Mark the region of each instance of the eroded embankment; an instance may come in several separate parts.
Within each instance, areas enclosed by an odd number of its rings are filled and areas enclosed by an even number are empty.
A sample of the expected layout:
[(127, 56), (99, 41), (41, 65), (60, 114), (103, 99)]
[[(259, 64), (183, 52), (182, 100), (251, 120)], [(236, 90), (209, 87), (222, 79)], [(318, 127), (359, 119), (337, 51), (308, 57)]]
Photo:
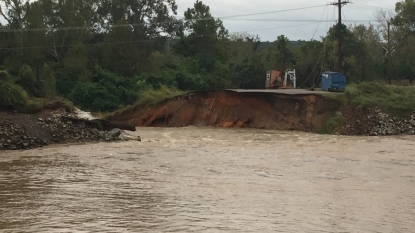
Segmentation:
[(334, 113), (327, 109), (326, 98), (323, 96), (314, 94), (300, 95), (287, 95), (271, 93), (240, 93), (229, 91), (214, 91), (210, 92), (194, 92), (165, 101), (157, 107), (148, 107), (144, 108), (139, 106), (116, 114), (108, 119), (132, 124), (138, 126), (147, 126), (156, 127), (160, 126), (171, 127), (179, 127), (195, 125), (198, 126), (208, 126), (242, 128), (260, 128), (286, 130), (296, 130), (314, 132), (318, 130)]

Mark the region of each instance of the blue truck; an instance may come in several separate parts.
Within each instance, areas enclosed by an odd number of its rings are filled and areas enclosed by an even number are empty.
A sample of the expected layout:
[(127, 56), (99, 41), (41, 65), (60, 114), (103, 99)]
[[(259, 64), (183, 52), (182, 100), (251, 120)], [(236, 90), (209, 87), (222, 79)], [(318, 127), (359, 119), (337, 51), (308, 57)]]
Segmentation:
[(338, 72), (327, 71), (322, 73), (321, 82), (321, 90), (323, 91), (336, 92), (341, 92), (345, 91), (346, 85), (346, 77), (342, 73)]

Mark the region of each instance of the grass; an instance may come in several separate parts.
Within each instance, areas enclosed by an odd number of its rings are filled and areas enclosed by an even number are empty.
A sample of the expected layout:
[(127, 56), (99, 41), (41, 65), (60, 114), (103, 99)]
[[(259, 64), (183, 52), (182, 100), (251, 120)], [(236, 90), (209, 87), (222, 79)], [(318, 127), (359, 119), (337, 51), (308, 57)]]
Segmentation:
[(30, 97), (26, 91), (21, 87), (15, 84), (6, 81), (2, 81), (0, 84), (0, 107), (3, 108), (14, 110), (19, 112), (28, 113), (40, 111), (43, 107), (43, 103), (35, 98)]
[(185, 94), (185, 92), (181, 91), (174, 87), (169, 87), (161, 84), (159, 89), (149, 89), (144, 91), (139, 94), (139, 98), (138, 99), (134, 105), (125, 107), (111, 113), (94, 113), (94, 115), (99, 116), (104, 119), (108, 119), (108, 118), (119, 114), (125, 111), (132, 110), (138, 107), (143, 108), (149, 107), (152, 106), (157, 106), (162, 103), (166, 100), (178, 96)]
[(56, 106), (63, 107), (71, 112), (73, 112), (75, 108), (73, 104), (69, 101), (61, 97), (55, 97), (46, 99), (44, 98), (39, 98), (31, 97), (21, 86), (5, 81), (0, 81), (0, 108), (14, 110), (21, 113), (31, 113), (38, 112), (42, 110), (48, 106)]
[(331, 134), (335, 133), (336, 129), (346, 121), (346, 118), (342, 116), (338, 116), (331, 118), (326, 122), (323, 125), (317, 132), (319, 134)]
[(74, 105), (71, 101), (63, 97), (59, 96), (54, 96), (56, 97), (46, 98), (42, 98), (38, 99), (41, 103), (42, 101), (43, 106), (57, 106), (65, 108), (67, 111), (72, 113), (75, 112), (76, 107)]
[(153, 106), (157, 105), (166, 99), (169, 99), (183, 94), (186, 92), (181, 91), (174, 87), (169, 87), (162, 85), (161, 84), (160, 89), (155, 90), (151, 89), (144, 91), (139, 94), (139, 98), (135, 104), (134, 106)]
[(364, 82), (364, 83), (348, 85), (344, 93), (330, 93), (325, 95), (328, 97), (328, 108), (335, 111), (344, 105), (348, 104), (361, 109), (365, 110), (376, 107), (391, 115), (399, 117), (410, 117), (415, 109), (415, 87), (409, 87), (391, 86), (373, 82)]

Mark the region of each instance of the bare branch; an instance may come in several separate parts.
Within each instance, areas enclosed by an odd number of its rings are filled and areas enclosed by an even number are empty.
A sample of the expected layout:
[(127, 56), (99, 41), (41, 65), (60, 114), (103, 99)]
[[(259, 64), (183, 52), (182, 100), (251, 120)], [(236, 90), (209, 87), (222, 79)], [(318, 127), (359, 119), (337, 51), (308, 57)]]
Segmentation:
[(383, 30), (387, 30), (388, 26), (387, 27), (388, 22), (390, 22), (392, 18), (394, 18), (396, 15), (397, 14), (392, 11), (381, 10), (374, 12), (374, 16), (379, 24), (380, 24)]
[[(11, 23), (11, 19), (10, 18), (6, 16), (1, 7), (0, 8), (0, 15), (7, 21), (10, 26)], [(1, 0), (0, 2), (1, 4)]]

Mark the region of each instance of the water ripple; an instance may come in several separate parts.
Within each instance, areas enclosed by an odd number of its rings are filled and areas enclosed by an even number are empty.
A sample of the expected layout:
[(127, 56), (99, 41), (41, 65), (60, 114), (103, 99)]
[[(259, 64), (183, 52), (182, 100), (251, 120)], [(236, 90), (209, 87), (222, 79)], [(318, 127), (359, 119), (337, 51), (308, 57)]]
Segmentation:
[(332, 137), (302, 133), (265, 130), (229, 130), (193, 127), (180, 129), (148, 128), (138, 130), (143, 142), (127, 142), (56, 146), (28, 151), (0, 152), (0, 232), (365, 232), (412, 232), (415, 227), (415, 158), (412, 152), (414, 138), (405, 137), (391, 138)]

